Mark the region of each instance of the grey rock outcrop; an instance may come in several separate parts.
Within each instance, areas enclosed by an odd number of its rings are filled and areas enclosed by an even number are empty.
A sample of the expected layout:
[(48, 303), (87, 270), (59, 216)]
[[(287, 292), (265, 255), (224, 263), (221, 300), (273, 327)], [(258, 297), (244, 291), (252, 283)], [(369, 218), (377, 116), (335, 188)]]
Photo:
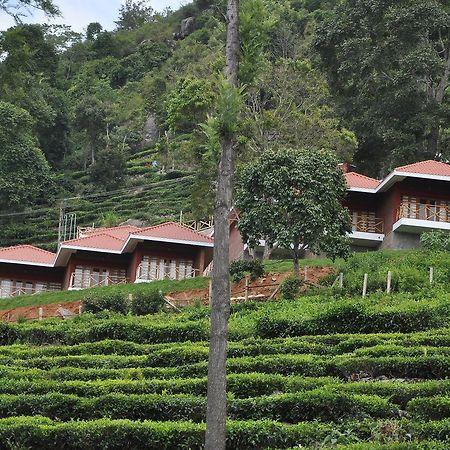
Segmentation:
[(152, 145), (159, 139), (159, 134), (156, 114), (150, 113), (147, 117), (146, 124), (145, 122), (143, 133), (143, 145), (148, 146)]

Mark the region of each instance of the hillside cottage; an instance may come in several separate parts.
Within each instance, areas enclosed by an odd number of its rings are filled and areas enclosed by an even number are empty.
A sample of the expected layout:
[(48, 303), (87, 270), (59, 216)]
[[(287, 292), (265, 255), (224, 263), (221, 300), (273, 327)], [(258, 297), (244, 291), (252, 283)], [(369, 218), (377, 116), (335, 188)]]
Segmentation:
[(171, 222), (147, 228), (139, 228), (128, 226), (109, 228), (93, 229), (76, 239), (62, 242), (56, 254), (28, 245), (22, 245), (0, 249), (0, 298), (4, 298), (47, 291), (70, 290), (127, 283), (144, 283), (156, 280), (169, 279), (179, 280), (203, 275), (205, 270), (212, 260), (213, 246), (213, 238), (176, 223)]
[(429, 160), (397, 168), (382, 180), (377, 180), (355, 172), (349, 172), (345, 173), (348, 186), (348, 194), (344, 204), (351, 211), (352, 225), (351, 242), (355, 248), (408, 249), (418, 247), (420, 243), (420, 235), (424, 232), (434, 230), (443, 230), (450, 231), (450, 165), (435, 161)]
[[(27, 244), (0, 249), (0, 298), (4, 298), (47, 291), (71, 290), (126, 283), (144, 283), (165, 279), (179, 280), (204, 275), (211, 265), (214, 245), (213, 238), (181, 224), (171, 222), (147, 228), (128, 226), (93, 229), (84, 232), (79, 238), (62, 242), (56, 254)], [(450, 230), (450, 165), (434, 161), (424, 161), (397, 168), (383, 180), (377, 180), (355, 172), (348, 171), (348, 166), (342, 165), (348, 185), (348, 194), (344, 203), (351, 213), (352, 227), (350, 238), (354, 250), (381, 249), (403, 249), (414, 248), (420, 245), (420, 233), (432, 230)], [(234, 210), (230, 219), (230, 260), (242, 258), (246, 249), (237, 227), (238, 217)]]

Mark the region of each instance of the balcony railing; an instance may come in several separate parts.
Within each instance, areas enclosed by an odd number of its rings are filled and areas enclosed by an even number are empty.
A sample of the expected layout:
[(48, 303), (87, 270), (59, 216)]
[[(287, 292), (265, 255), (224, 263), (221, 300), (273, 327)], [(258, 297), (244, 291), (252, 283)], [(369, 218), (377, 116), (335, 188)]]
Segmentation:
[(91, 273), (88, 277), (84, 275), (81, 277), (77, 276), (75, 272), (73, 272), (70, 278), (69, 289), (73, 290), (91, 288), (103, 286), (107, 286), (125, 284), (129, 281), (126, 277), (106, 275), (100, 275)]
[(355, 217), (352, 221), (352, 231), (357, 232), (371, 233), (382, 234), (384, 233), (384, 223), (383, 219), (370, 217), (366, 218), (361, 218), (361, 217), (357, 219)]
[(136, 282), (149, 282), (166, 279), (181, 280), (195, 277), (200, 275), (200, 271), (192, 267), (186, 267), (182, 268), (178, 267), (158, 266), (152, 269), (147, 265), (142, 264), (138, 266), (137, 271)]
[(415, 219), (429, 221), (439, 222), (450, 223), (450, 206), (444, 205), (438, 205), (419, 203), (403, 203), (397, 211), (396, 218), (397, 221), (403, 218)]

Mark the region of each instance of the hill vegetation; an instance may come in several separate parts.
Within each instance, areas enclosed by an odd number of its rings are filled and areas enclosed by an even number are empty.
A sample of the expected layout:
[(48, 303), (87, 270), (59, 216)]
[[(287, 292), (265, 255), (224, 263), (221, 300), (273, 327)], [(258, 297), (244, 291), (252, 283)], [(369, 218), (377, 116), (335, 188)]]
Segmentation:
[[(354, 256), (347, 263), (339, 262), (337, 269), (344, 272), (344, 289), (317, 288), (296, 299), (239, 304), (232, 307), (228, 366), (229, 448), (261, 448), (420, 449), (446, 449), (450, 438), (450, 384), (446, 377), (450, 368), (449, 255), (426, 252), (395, 252)], [(165, 312), (139, 317), (105, 311), (97, 314), (86, 313), (70, 321), (49, 320), (0, 325), (0, 441), (7, 443), (4, 448), (143, 448), (202, 448), (206, 400), (209, 309), (201, 306), (192, 306), (179, 313)], [(381, 267), (379, 277), (386, 268), (396, 268), (394, 293), (387, 295), (375, 282), (366, 298), (353, 291), (353, 280), (374, 266)], [(440, 275), (430, 287), (426, 269), (432, 265)], [(113, 287), (93, 290), (103, 296)], [(153, 289), (150, 285), (138, 289)]]
[[(174, 202), (166, 192), (156, 194), (168, 211), (159, 215), (150, 210), (146, 219), (153, 222), (178, 213), (181, 208), (198, 219), (210, 215), (219, 143), (215, 129), (224, 56), (224, 0), (196, 0), (176, 11), (154, 12), (145, 1), (127, 1), (120, 9), (116, 29), (104, 31), (99, 23), (91, 23), (83, 34), (74, 32), (68, 27), (20, 24), (0, 33), (0, 141), (1, 145), (0, 222), (7, 227), (1, 245), (24, 240), (48, 245), (55, 241), (54, 223), (60, 198), (97, 195), (121, 189), (146, 188), (149, 182), (171, 176), (193, 175), (182, 191), (183, 200)], [(440, 0), (430, 2), (377, 0), (373, 6), (364, 0), (348, 0), (339, 3), (322, 0), (244, 0), (241, 5), (242, 58), (240, 72), (244, 103), (240, 132), (240, 162), (251, 160), (265, 150), (286, 147), (326, 148), (335, 151), (340, 160), (353, 161), (361, 170), (377, 177), (396, 165), (430, 157), (448, 158), (448, 70), (449, 53), (448, 5)], [(103, 206), (92, 208), (89, 199), (74, 206), (80, 225), (101, 224), (104, 215), (113, 213), (119, 221), (145, 215), (141, 208), (128, 208), (128, 197), (109, 197)], [(11, 216), (6, 214), (39, 210), (52, 210), (52, 220), (47, 214)], [(380, 31), (373, 37), (365, 17)], [(139, 203), (145, 210), (149, 204)]]

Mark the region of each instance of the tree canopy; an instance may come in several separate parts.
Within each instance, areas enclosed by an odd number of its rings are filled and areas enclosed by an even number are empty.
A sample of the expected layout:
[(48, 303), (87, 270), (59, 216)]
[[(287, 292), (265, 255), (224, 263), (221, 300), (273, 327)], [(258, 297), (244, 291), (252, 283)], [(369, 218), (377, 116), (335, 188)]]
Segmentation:
[(361, 144), (357, 158), (366, 168), (376, 163), (379, 170), (385, 170), (404, 163), (450, 156), (450, 150), (448, 137), (450, 98), (448, 91), (450, 83), (450, 6), (446, 0), (347, 0), (338, 3), (332, 14), (326, 15), (318, 27), (315, 38), (315, 47), (319, 52), (333, 92), (337, 97), (345, 116), (359, 137)]
[(53, 0), (0, 0), (0, 9), (14, 18), (16, 22), (20, 23), (23, 17), (29, 15), (32, 9), (38, 9), (44, 12), (47, 16), (53, 17), (60, 14), (60, 12), (58, 8), (55, 4)]
[(45, 196), (50, 194), (49, 189), (51, 182), (50, 169), (41, 150), (37, 147), (37, 143), (32, 133), (32, 118), (26, 111), (5, 102), (0, 102), (0, 140), (0, 210), (14, 207), (19, 210), (35, 202), (44, 200)]
[(303, 149), (285, 149), (277, 151), (267, 151), (254, 163), (246, 165), (240, 173), (236, 196), (236, 206), (240, 212), (239, 228), (245, 241), (252, 247), (257, 246), (260, 240), (264, 240), (270, 245), (278, 244), (281, 248), (292, 249), (294, 264), (294, 271), (298, 276), (298, 260), (303, 250), (308, 249), (316, 253), (324, 253), (333, 258), (346, 255), (349, 250), (347, 234), (350, 230), (350, 219), (347, 210), (340, 205), (346, 193), (346, 183), (342, 172), (337, 166), (337, 160), (333, 152), (311, 148)]

